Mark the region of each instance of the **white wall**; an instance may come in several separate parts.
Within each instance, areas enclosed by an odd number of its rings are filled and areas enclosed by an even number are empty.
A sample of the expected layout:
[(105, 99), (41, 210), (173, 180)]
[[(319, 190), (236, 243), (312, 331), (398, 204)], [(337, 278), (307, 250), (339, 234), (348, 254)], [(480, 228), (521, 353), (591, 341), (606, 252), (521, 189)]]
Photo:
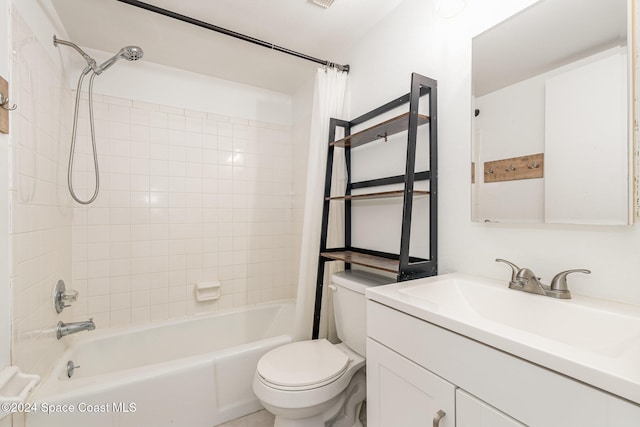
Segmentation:
[[(164, 105), (217, 114), (284, 125), (292, 125), (292, 101), (291, 96), (273, 91), (219, 79), (145, 61), (144, 57), (134, 62), (122, 60), (95, 79), (94, 93)], [(79, 55), (74, 55), (69, 75), (71, 87), (76, 88), (79, 73), (86, 65)], [(100, 64), (114, 54), (86, 48), (86, 52)]]
[[(51, 6), (46, 0), (36, 2), (29, 0), (0, 0), (0, 75), (9, 81), (10, 91), (10, 98), (14, 103), (19, 104), (20, 96), (16, 87), (13, 73), (9, 72), (14, 65), (15, 55), (12, 48), (12, 44), (15, 40), (12, 34), (16, 30), (10, 11), (23, 13), (34, 28), (37, 28), (40, 38), (49, 33), (49, 40), (56, 26), (50, 18), (49, 13)], [(13, 253), (13, 237), (10, 241), (11, 226), (10, 213), (11, 191), (1, 191), (0, 196), (0, 367), (11, 363), (11, 329), (15, 322), (12, 318), (12, 306), (15, 302), (15, 286), (10, 285), (13, 281), (12, 274), (15, 269), (11, 265), (15, 260)], [(8, 189), (16, 184), (15, 179), (9, 179), (16, 159), (15, 152), (11, 145), (15, 144), (15, 136), (21, 126), (17, 111), (10, 114), (10, 134), (6, 135), (0, 134), (0, 166), (0, 170), (5, 171), (0, 177), (0, 188)], [(35, 55), (31, 60), (36, 60)]]
[[(11, 297), (9, 277), (9, 251), (8, 232), (9, 222), (8, 218), (9, 208), (8, 191), (0, 191), (0, 368), (10, 364), (10, 333), (11, 329), (10, 307)], [(9, 75), (9, 59), (10, 29), (9, 25), (8, 0), (0, 0), (0, 76), (8, 80)], [(8, 135), (0, 134), (0, 171), (8, 171), (8, 139)], [(0, 176), (0, 189), (6, 189), (8, 185), (8, 172), (3, 172)]]
[[(94, 95), (94, 109), (101, 181), (100, 192), (95, 202), (87, 206), (74, 205), (73, 244), (73, 288), (80, 292), (81, 299), (72, 305), (73, 319), (80, 320), (93, 316), (98, 328), (121, 327), (258, 303), (294, 297), (297, 264), (292, 262), (296, 252), (292, 215), (293, 151), (289, 126), (110, 96)], [(93, 194), (94, 178), (87, 121), (87, 104), (81, 103), (74, 179), (76, 193), (85, 201)], [(193, 290), (196, 281), (217, 281), (221, 283), (221, 298), (215, 301), (197, 302)]]
[(55, 56), (50, 43), (54, 25), (40, 2), (16, 2), (11, 12), (12, 46), (10, 89), (18, 109), (11, 113), (12, 126), (10, 138), (10, 181), (8, 187), (11, 200), (10, 247), (12, 298), (12, 362), (27, 372), (43, 375), (55, 359), (63, 352), (64, 344), (55, 338), (55, 325), (60, 320), (69, 321), (69, 313), (58, 315), (52, 305), (53, 288), (59, 279), (71, 283), (71, 235), (72, 213), (70, 198), (66, 190), (66, 145), (60, 142), (69, 140), (68, 121), (63, 120), (70, 112), (70, 93), (65, 81), (60, 56)]
[[(305, 152), (292, 145), (293, 100), (289, 95), (227, 81), (147, 62), (143, 59), (135, 62), (121, 61), (94, 80), (96, 135), (100, 160), (101, 192), (94, 204), (85, 207), (74, 204), (73, 247), (73, 286), (85, 296), (72, 307), (73, 318), (79, 320), (92, 315), (99, 327), (119, 327), (293, 297), (297, 275), (297, 250), (301, 225), (296, 200), (304, 200), (304, 187), (298, 187), (294, 169)], [(87, 189), (93, 190), (93, 169), (88, 148), (87, 104), (85, 99), (81, 105), (78, 135), (80, 157), (74, 178), (82, 199), (88, 199)], [(196, 281), (215, 281), (222, 283), (222, 297), (218, 301), (202, 303), (195, 301), (193, 289)], [(73, 52), (68, 74), (69, 85), (76, 86), (79, 72), (87, 65)], [(100, 63), (110, 57), (112, 53), (83, 49)], [(297, 135), (305, 132), (302, 124)], [(295, 119), (304, 124), (304, 116)]]
[(350, 48), (352, 112), (355, 116), (409, 91), (409, 73), (413, 71), (438, 79), (439, 113), (439, 252), (439, 270), (443, 273), (456, 271), (506, 280), (510, 275), (505, 266), (494, 262), (495, 258), (501, 257), (531, 268), (547, 282), (559, 271), (571, 268), (590, 268), (592, 275), (572, 277), (570, 283), (573, 292), (633, 304), (640, 304), (640, 281), (637, 275), (637, 266), (640, 255), (640, 228), (619, 226), (511, 225), (474, 223), (470, 221), (471, 187), (469, 180), (469, 169), (471, 138), (471, 38), (533, 2), (529, 0), (469, 0), (465, 11), (457, 17), (448, 20), (435, 17), (432, 1), (406, 0), (396, 10), (358, 43)]
[[(14, 130), (10, 138), (11, 152), (2, 158), (12, 159), (11, 182), (4, 181), (13, 200), (8, 255), (0, 258), (11, 262), (12, 292), (0, 293), (2, 326), (13, 324), (12, 360), (26, 371), (44, 374), (64, 345), (53, 336), (56, 321), (91, 316), (95, 311), (102, 322), (98, 327), (121, 326), (202, 311), (191, 302), (193, 282), (204, 277), (206, 259), (219, 268), (206, 270), (208, 279), (221, 279), (228, 298), (218, 308), (288, 298), (295, 292), (296, 264), (289, 262), (295, 252), (292, 215), (292, 172), (295, 154), (291, 146), (292, 98), (287, 95), (138, 61), (132, 64), (122, 60), (96, 81), (97, 104), (99, 140), (104, 187), (99, 204), (74, 210), (66, 186), (66, 167), (70, 137), (72, 88), (84, 64), (70, 47), (53, 47), (52, 34), (68, 39), (49, 1), (13, 0), (13, 16), (1, 15), (12, 27), (12, 60), (3, 66), (12, 69), (15, 98), (20, 109), (13, 113)], [(156, 256), (154, 263), (166, 281), (152, 283), (151, 257), (168, 248), (168, 230), (194, 233), (194, 227), (184, 227), (189, 219), (207, 216), (217, 219), (210, 229), (218, 233), (213, 241), (183, 238), (178, 246), (194, 254), (192, 262), (182, 255), (184, 283), (180, 282), (178, 310), (169, 309), (171, 295), (166, 268)], [(185, 142), (181, 147), (160, 148), (162, 155), (195, 155), (198, 159), (189, 168), (177, 158), (150, 159), (152, 143), (163, 144), (171, 132), (178, 138), (202, 138), (215, 145), (211, 176), (198, 175), (206, 170), (204, 155), (195, 154)], [(61, 277), (72, 288), (77, 282), (83, 291), (75, 308), (57, 316), (50, 301), (53, 285)], [(151, 194), (155, 183), (168, 185), (180, 173), (185, 181), (195, 177), (204, 188), (205, 181), (220, 190), (216, 195), (184, 192)], [(143, 249), (131, 236), (136, 225), (147, 226), (147, 233), (163, 228), (162, 242), (145, 241), (148, 251), (142, 260), (124, 256), (110, 256), (121, 249), (125, 255)], [(146, 179), (147, 200), (163, 206), (146, 206), (146, 216), (134, 215), (134, 189)], [(177, 224), (169, 219), (170, 202), (184, 205), (171, 213), (182, 214)], [(72, 223), (79, 240), (72, 271)], [(98, 61), (107, 59), (112, 53), (91, 51)], [(116, 271), (126, 279), (111, 284), (112, 271)], [(1, 360), (9, 361), (9, 347), (2, 346)], [(165, 176), (154, 182), (152, 171), (164, 171)], [(197, 198), (201, 209), (185, 209)], [(9, 329), (0, 329), (0, 338), (9, 339)], [(200, 270), (199, 276), (189, 275), (187, 269)], [(144, 276), (140, 283), (127, 279), (135, 276)], [(147, 168), (137, 168), (140, 155)], [(86, 126), (82, 125), (78, 134), (86, 136)], [(147, 224), (132, 224), (142, 217)], [(160, 200), (151, 200), (153, 195), (162, 196)], [(88, 155), (79, 148), (79, 157)], [(154, 159), (160, 168), (152, 169)]]

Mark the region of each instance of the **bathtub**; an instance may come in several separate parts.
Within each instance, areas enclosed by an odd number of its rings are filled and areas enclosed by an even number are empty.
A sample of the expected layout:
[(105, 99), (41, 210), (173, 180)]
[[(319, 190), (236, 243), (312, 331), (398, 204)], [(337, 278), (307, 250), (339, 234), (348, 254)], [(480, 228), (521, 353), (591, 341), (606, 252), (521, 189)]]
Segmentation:
[[(263, 408), (252, 392), (252, 381), (257, 361), (266, 352), (291, 341), (294, 311), (294, 303), (287, 302), (260, 305), (212, 315), (200, 316), (121, 330), (82, 332), (58, 361), (50, 374), (33, 393), (25, 417), (26, 427), (105, 427), (109, 426), (128, 427), (211, 427)], [(67, 363), (71, 359), (77, 367), (71, 379), (67, 375)]]

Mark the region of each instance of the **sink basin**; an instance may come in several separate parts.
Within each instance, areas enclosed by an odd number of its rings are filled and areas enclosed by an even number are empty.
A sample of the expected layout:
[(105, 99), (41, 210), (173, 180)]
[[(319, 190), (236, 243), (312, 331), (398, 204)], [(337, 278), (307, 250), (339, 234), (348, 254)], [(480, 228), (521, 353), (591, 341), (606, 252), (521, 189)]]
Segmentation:
[(633, 348), (640, 339), (640, 317), (635, 317), (569, 300), (559, 300), (509, 289), (505, 284), (497, 284), (461, 276), (457, 276), (429, 282), (410, 284), (399, 289), (399, 293), (425, 301), (445, 311), (455, 312), (459, 315), (495, 323), (502, 326), (534, 334), (545, 339), (557, 341), (562, 344), (578, 347), (604, 356), (615, 357)]
[(571, 299), (564, 300), (508, 289), (508, 280), (498, 281), (459, 274), (447, 274), (366, 289), (367, 298), (446, 329), (602, 389), (640, 404), (640, 308), (576, 295)]

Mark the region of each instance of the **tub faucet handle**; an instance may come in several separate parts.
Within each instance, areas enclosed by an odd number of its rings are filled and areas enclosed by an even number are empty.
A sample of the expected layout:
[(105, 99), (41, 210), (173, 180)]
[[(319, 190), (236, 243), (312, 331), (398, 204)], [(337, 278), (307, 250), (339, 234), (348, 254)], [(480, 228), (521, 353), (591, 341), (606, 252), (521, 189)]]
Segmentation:
[(63, 280), (59, 280), (55, 286), (54, 295), (54, 305), (55, 309), (58, 314), (62, 312), (64, 308), (70, 307), (70, 303), (72, 303), (76, 301), (79, 294), (77, 290), (67, 289)]
[(76, 290), (66, 290), (62, 296), (62, 298), (64, 301), (72, 303), (76, 301), (79, 294), (80, 293)]

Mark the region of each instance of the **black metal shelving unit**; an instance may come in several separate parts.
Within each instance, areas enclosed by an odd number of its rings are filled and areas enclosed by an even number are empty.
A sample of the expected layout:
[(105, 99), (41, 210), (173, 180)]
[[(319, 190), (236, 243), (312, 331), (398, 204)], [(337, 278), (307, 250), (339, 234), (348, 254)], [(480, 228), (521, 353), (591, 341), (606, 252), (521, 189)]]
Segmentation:
[[(320, 246), (317, 277), (312, 338), (318, 339), (324, 281), (325, 263), (333, 261), (343, 261), (348, 270), (354, 264), (395, 273), (397, 282), (437, 275), (437, 81), (413, 72), (410, 92), (350, 121), (331, 118), (330, 123)], [(385, 198), (387, 197), (401, 197), (403, 201), (402, 225), (398, 254), (351, 247), (351, 201), (361, 199)], [(403, 175), (384, 177), (367, 181), (351, 182), (351, 149), (405, 131), (407, 135), (406, 168)], [(429, 200), (429, 258), (409, 257), (409, 250), (413, 201), (416, 196), (426, 196)], [(345, 202), (345, 246), (341, 248), (327, 248), (327, 235), (330, 203)], [(331, 181), (335, 147), (343, 147), (346, 162), (347, 180), (345, 196), (331, 197)], [(418, 130), (421, 126), (429, 126), (429, 170), (416, 172), (415, 164)], [(351, 129), (376, 118), (408, 103), (409, 112), (381, 122), (351, 135)], [(368, 189), (393, 184), (403, 184), (403, 190), (373, 192), (351, 195), (352, 190)], [(428, 115), (418, 114), (420, 98), (428, 95)], [(415, 181), (429, 181), (429, 191), (414, 190)], [(343, 128), (345, 137), (335, 141), (337, 127)]]

